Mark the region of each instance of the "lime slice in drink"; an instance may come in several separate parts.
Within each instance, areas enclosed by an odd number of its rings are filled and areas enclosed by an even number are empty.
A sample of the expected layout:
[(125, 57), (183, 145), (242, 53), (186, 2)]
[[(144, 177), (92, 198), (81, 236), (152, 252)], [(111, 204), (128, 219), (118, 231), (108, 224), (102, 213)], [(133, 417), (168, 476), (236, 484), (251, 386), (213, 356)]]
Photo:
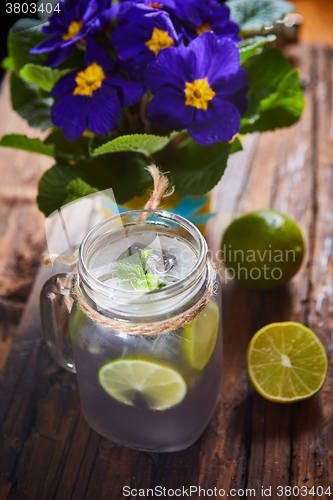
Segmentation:
[(180, 403), (183, 399), (186, 393), (186, 384), (182, 376), (175, 370), (169, 367), (153, 362), (135, 359), (119, 359), (108, 363), (101, 367), (99, 371), (99, 381), (104, 390), (117, 401), (133, 407), (138, 396), (143, 398), (151, 409), (156, 410), (166, 410)]
[(219, 308), (215, 302), (211, 301), (207, 305), (203, 311), (199, 313), (191, 323), (185, 327), (183, 335), (186, 340), (185, 347), (186, 356), (192, 368), (198, 370), (202, 370), (207, 365), (214, 350), (218, 333), (219, 321)]
[(307, 399), (316, 393), (323, 385), (327, 371), (327, 355), (324, 347), (314, 332), (300, 323), (293, 322), (271, 323), (264, 327), (255, 334), (249, 345), (247, 355), (247, 364), (249, 377), (255, 389), (265, 398), (273, 402), (287, 403)]

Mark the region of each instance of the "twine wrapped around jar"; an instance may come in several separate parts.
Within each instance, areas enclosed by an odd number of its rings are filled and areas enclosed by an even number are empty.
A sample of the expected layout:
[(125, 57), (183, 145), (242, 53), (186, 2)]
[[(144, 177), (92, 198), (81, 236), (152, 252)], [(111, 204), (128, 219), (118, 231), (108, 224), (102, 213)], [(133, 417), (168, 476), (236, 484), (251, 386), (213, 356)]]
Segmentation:
[(209, 262), (209, 280), (205, 292), (198, 301), (185, 311), (168, 319), (160, 321), (148, 323), (135, 323), (124, 320), (111, 318), (100, 313), (88, 304), (82, 295), (78, 283), (77, 279), (75, 283), (75, 295), (80, 309), (93, 321), (104, 327), (129, 334), (153, 335), (175, 330), (183, 327), (190, 323), (208, 304), (215, 292), (214, 286), (216, 275), (215, 267)]

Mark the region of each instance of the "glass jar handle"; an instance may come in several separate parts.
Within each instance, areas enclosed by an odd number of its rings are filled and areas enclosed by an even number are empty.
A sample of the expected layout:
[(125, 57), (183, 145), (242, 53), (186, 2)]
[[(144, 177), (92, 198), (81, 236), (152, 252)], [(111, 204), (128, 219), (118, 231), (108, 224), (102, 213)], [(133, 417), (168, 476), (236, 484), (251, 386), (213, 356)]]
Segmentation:
[(48, 279), (43, 286), (40, 296), (40, 311), (43, 336), (52, 356), (59, 365), (71, 372), (75, 373), (76, 371), (73, 359), (72, 349), (69, 330), (69, 320), (75, 297), (73, 283), (75, 277), (75, 273), (60, 273)]

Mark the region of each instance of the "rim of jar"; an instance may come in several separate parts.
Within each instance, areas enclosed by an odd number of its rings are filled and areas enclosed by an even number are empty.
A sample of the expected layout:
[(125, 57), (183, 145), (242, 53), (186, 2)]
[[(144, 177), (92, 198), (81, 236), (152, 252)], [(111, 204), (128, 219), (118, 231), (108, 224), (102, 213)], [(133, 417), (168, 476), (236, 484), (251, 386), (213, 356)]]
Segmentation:
[[(163, 210), (131, 210), (108, 218), (96, 225), (87, 233), (82, 242), (79, 249), (78, 278), (79, 287), (92, 302), (98, 304), (109, 299), (116, 302), (109, 308), (114, 311), (116, 305), (127, 306), (139, 306), (146, 302), (155, 303), (181, 295), (188, 296), (190, 292), (201, 288), (207, 276), (207, 260), (208, 250), (206, 240), (196, 226), (182, 216)], [(195, 251), (197, 255), (196, 262), (188, 274), (176, 282), (159, 289), (146, 291), (134, 290), (130, 292), (103, 282), (94, 276), (90, 271), (87, 262), (91, 246), (98, 237), (104, 237), (108, 235), (119, 235), (119, 231), (136, 224), (135, 220), (138, 216), (148, 212), (149, 216), (147, 220), (139, 224), (143, 228), (149, 226), (175, 230), (175, 226), (182, 231), (182, 235), (186, 240), (186, 235), (196, 243)], [(122, 224), (118, 225), (120, 220)]]

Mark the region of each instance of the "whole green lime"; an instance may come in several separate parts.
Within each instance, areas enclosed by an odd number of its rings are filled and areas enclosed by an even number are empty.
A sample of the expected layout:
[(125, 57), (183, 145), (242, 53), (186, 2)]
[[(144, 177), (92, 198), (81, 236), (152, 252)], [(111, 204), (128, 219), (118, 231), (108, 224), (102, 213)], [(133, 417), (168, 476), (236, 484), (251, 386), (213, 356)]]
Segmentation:
[(247, 213), (240, 217), (233, 220), (224, 233), (221, 247), (223, 261), (231, 276), (250, 288), (263, 289), (271, 289), (282, 285), (289, 281), (297, 272), (301, 266), (305, 250), (305, 246), (302, 232), (296, 223), (286, 215), (276, 210), (266, 209)]

